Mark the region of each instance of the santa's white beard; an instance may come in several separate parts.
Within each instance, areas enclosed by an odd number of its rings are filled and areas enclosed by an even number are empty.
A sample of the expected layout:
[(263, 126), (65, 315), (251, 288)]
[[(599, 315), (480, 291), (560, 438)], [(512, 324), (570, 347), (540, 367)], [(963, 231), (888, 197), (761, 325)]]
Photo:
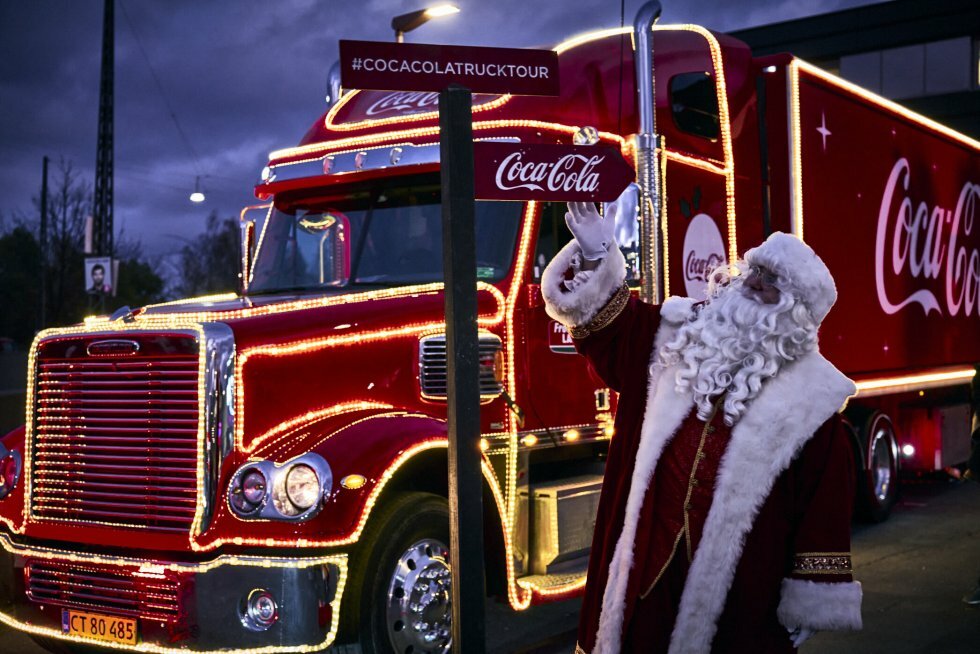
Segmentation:
[(742, 279), (736, 278), (722, 288), (716, 289), (694, 319), (681, 327), (674, 339), (664, 345), (659, 354), (659, 365), (682, 365), (674, 381), (679, 392), (693, 392), (698, 418), (706, 421), (711, 416), (714, 402), (724, 395), (723, 411), (725, 423), (731, 427), (740, 419), (750, 401), (758, 394), (764, 381), (774, 376), (784, 364), (815, 348), (817, 328), (805, 307), (788, 293), (782, 293), (776, 304), (765, 304), (743, 294)]

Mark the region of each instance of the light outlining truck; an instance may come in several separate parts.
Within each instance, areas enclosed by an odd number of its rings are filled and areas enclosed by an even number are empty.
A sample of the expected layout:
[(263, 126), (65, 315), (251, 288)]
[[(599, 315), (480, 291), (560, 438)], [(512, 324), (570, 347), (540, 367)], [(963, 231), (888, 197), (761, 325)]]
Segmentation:
[[(437, 94), (340, 90), (335, 78), (330, 105), (297, 146), (273, 152), (255, 191), (262, 204), (243, 211), (242, 290), (236, 294), (180, 300), (39, 333), (29, 353), (26, 425), (4, 436), (0, 448), (0, 622), (57, 649), (100, 644), (146, 652), (309, 652), (358, 641), (363, 652), (446, 652), (450, 647), (445, 341), (441, 257)], [(745, 43), (694, 25), (655, 25), (659, 6), (643, 6), (633, 28), (600, 30), (557, 45), (562, 94), (555, 98), (473, 95), (473, 138), (511, 142), (614, 145), (635, 167), (643, 199), (638, 216), (622, 216), (617, 232), (635, 292), (652, 303), (674, 294), (704, 296), (707, 275), (778, 229), (802, 236), (823, 257), (838, 282), (840, 300), (820, 331), (822, 353), (859, 383), (846, 415), (853, 434), (860, 504), (871, 518), (883, 519), (894, 500), (899, 469), (931, 471), (967, 458), (968, 384), (980, 359), (980, 143), (786, 54), (754, 59)], [(568, 238), (562, 203), (476, 202), (482, 450), (488, 591), (517, 610), (582, 592), (594, 517), (617, 400), (577, 354), (565, 328), (547, 317), (539, 286), (542, 269)]]

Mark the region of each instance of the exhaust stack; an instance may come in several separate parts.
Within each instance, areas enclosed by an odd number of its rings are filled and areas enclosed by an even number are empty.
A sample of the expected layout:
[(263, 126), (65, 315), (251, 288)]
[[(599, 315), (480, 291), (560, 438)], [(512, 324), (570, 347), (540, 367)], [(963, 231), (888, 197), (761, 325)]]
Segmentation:
[(634, 139), (637, 156), (637, 181), (640, 188), (641, 228), (641, 264), (642, 274), (641, 299), (652, 304), (660, 304), (663, 299), (663, 280), (661, 276), (662, 242), (660, 219), (660, 201), (661, 193), (657, 154), (660, 139), (656, 132), (655, 113), (655, 94), (653, 58), (653, 26), (661, 15), (662, 7), (658, 0), (650, 0), (639, 9), (633, 23), (633, 36), (636, 49), (634, 59), (640, 128)]

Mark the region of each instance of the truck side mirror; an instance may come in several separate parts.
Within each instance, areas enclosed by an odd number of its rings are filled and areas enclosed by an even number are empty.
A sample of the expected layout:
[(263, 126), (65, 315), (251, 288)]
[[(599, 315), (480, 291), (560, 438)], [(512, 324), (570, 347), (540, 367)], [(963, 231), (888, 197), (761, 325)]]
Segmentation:
[(241, 242), (242, 248), (241, 267), (242, 295), (247, 294), (252, 269), (255, 241), (255, 220), (247, 220), (242, 225), (242, 235)]

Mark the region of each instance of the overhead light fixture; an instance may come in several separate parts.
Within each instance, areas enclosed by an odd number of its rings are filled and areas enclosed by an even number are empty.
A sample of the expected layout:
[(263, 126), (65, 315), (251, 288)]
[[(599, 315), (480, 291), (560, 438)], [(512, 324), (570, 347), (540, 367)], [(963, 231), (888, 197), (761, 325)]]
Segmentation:
[(460, 9), (454, 5), (450, 4), (442, 4), (400, 15), (393, 18), (390, 25), (395, 32), (395, 40), (400, 43), (404, 41), (404, 34), (417, 28), (432, 19), (459, 13)]

